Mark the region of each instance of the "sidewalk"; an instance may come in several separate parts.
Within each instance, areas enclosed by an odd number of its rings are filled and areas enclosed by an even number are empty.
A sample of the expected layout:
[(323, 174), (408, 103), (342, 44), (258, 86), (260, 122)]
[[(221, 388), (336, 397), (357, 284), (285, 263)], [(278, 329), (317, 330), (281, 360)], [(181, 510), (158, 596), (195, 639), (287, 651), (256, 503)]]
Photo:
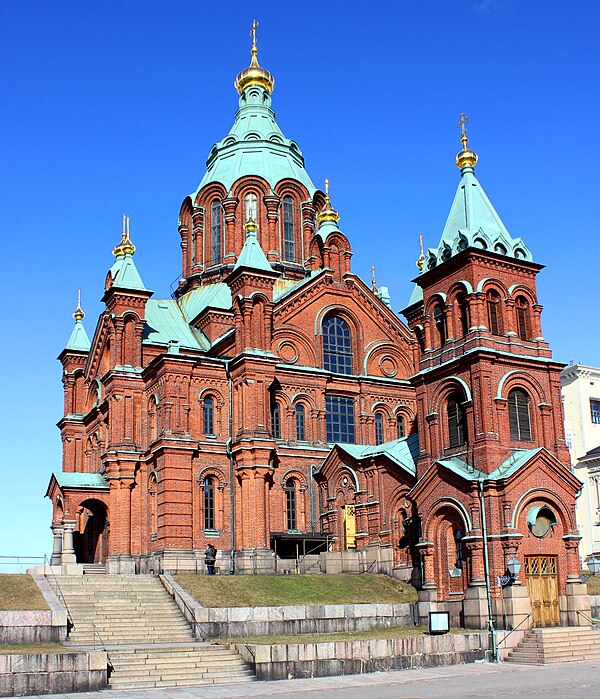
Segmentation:
[(505, 663), (497, 664), (479, 662), (467, 665), (356, 675), (253, 683), (238, 685), (190, 688), (186, 687), (120, 691), (110, 690), (77, 694), (37, 695), (34, 699), (162, 699), (242, 699), (248, 697), (264, 697), (291, 696), (295, 699), (316, 699), (322, 696), (340, 698), (399, 699), (403, 698), (444, 699), (467, 699), (483, 697), (493, 692), (494, 699), (505, 697), (546, 697), (550, 694), (555, 699), (577, 696), (600, 697), (599, 681), (600, 666), (599, 662), (570, 663), (548, 666), (530, 666)]

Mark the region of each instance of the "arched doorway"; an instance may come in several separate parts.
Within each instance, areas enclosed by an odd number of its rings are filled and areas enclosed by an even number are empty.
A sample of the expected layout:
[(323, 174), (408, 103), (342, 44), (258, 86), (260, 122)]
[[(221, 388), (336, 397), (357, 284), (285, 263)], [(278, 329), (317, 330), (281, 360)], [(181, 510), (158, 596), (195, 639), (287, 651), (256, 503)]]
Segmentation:
[(467, 529), (463, 518), (456, 509), (450, 506), (443, 506), (436, 513), (431, 523), (434, 534), (432, 538), (435, 543), (435, 562), (436, 584), (438, 591), (438, 599), (446, 599), (463, 594), (469, 578), (468, 561), (463, 542)]
[(77, 563), (105, 563), (108, 555), (109, 531), (109, 521), (107, 508), (100, 500), (89, 499), (82, 502), (78, 512), (79, 520), (79, 525), (74, 533), (74, 546)]

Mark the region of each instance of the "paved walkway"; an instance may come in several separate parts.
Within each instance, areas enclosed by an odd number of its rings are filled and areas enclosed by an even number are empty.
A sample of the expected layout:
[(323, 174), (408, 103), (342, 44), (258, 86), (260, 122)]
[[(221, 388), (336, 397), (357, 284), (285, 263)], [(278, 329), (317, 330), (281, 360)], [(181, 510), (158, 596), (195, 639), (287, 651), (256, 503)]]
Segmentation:
[(474, 664), (419, 670), (413, 670), (334, 677), (251, 683), (247, 685), (188, 688), (168, 688), (141, 690), (112, 690), (79, 694), (44, 695), (34, 699), (170, 699), (237, 699), (263, 697), (290, 696), (294, 699), (318, 699), (323, 696), (339, 699), (368, 697), (372, 699), (477, 699), (481, 697), (508, 698), (540, 697), (558, 699), (582, 696), (591, 699), (600, 699), (600, 662), (568, 663), (542, 667), (504, 663), (492, 664), (480, 662)]

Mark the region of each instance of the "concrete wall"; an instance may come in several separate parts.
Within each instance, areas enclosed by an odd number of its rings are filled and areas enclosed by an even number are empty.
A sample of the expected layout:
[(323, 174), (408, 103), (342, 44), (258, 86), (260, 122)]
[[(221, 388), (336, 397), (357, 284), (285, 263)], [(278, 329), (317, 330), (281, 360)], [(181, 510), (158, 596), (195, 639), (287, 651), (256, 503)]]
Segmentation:
[(107, 654), (101, 650), (87, 653), (75, 652), (55, 653), (0, 655), (0, 697), (45, 694), (81, 692), (103, 689), (107, 686)]
[(359, 604), (337, 605), (306, 605), (267, 607), (206, 608), (201, 605), (186, 592), (179, 585), (170, 575), (166, 574), (160, 577), (166, 589), (173, 597), (193, 629), (197, 638), (233, 638), (239, 635), (243, 637), (259, 635), (344, 632), (396, 626), (413, 626), (415, 622), (415, 604)]
[(600, 596), (596, 595), (590, 595), (590, 599), (591, 615), (594, 618), (600, 618)]
[(489, 636), (485, 632), (438, 636), (419, 636), (400, 638), (280, 645), (234, 644), (237, 650), (247, 662), (254, 667), (258, 680), (270, 680), (354, 674), (381, 671), (453, 665), (490, 659)]

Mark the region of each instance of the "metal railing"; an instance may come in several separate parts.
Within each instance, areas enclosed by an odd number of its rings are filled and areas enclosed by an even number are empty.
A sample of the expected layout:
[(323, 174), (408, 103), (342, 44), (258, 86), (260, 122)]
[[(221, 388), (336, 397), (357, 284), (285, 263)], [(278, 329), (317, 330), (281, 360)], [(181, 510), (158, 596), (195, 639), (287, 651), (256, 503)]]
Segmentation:
[(65, 598), (59, 585), (58, 580), (52, 568), (51, 564), (46, 555), (44, 555), (44, 575), (48, 578), (48, 572), (52, 575), (56, 588), (58, 594), (66, 610), (67, 616), (67, 637), (72, 629), (75, 627), (74, 621), (71, 614), (69, 609)]
[(0, 558), (0, 572), (6, 572), (20, 574), (25, 572), (29, 568), (35, 567), (39, 565), (43, 565), (46, 558), (46, 556), (22, 556), (16, 555), (12, 556), (6, 555), (2, 555)]
[(598, 626), (600, 623), (600, 619), (597, 619), (590, 616), (581, 610), (576, 610), (578, 618), (578, 622), (579, 621), (579, 617), (583, 617), (585, 620), (589, 621), (590, 625), (594, 627)]
[(528, 613), (521, 621), (517, 626), (510, 630), (508, 634), (501, 639), (501, 641), (499, 641), (497, 645), (499, 646), (506, 641), (507, 638), (514, 632), (531, 617), (531, 613)]

